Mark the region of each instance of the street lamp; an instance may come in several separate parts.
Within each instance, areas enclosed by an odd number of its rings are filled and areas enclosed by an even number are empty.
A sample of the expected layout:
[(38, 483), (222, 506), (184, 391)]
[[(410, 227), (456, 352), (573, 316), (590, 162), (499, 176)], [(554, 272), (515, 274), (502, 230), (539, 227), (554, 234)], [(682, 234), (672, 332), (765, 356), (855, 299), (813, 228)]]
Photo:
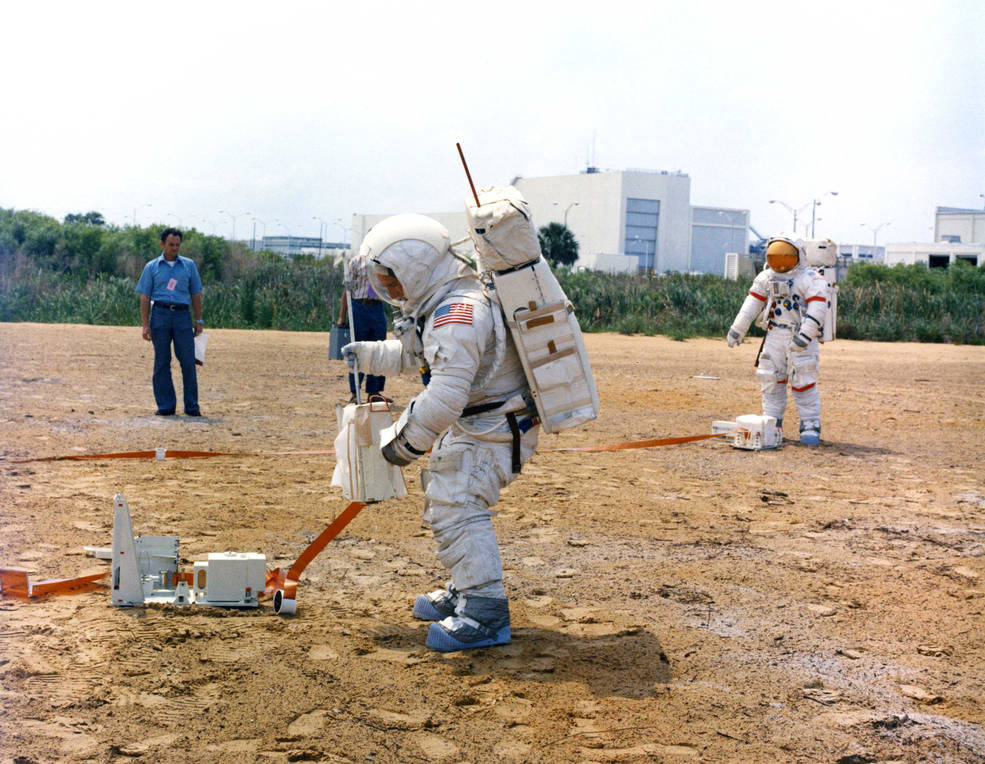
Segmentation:
[(235, 214), (231, 212), (223, 210), (219, 210), (218, 213), (228, 215), (232, 220), (232, 235), (231, 240), (235, 242), (235, 230), (236, 220), (241, 216), (248, 216), (252, 214), (249, 212)]
[(342, 242), (345, 247), (348, 248), (349, 241), (349, 237), (347, 234), (347, 232), (351, 233), (351, 228), (344, 225), (343, 219), (339, 218), (334, 221), (333, 225), (339, 226), (343, 230)]
[(821, 197), (815, 198), (812, 203), (811, 237), (813, 240), (815, 233), (815, 217), (816, 207), (821, 204), (820, 198), (822, 198), (827, 195), (838, 196), (838, 191), (828, 191), (821, 195)]
[(734, 223), (733, 222), (733, 218), (731, 213), (727, 213), (724, 211), (720, 210), (716, 212), (720, 216), (726, 217), (729, 222), (729, 239), (726, 251), (728, 253), (728, 249), (732, 247), (734, 235), (733, 230)]
[(833, 191), (827, 191), (796, 209), (785, 203), (779, 200), (774, 199), (769, 201), (770, 204), (779, 204), (792, 213), (793, 219), (793, 225), (792, 230), (796, 235), (798, 218), (808, 207), (812, 207), (812, 219), (810, 231), (811, 239), (814, 235), (815, 215), (816, 206), (821, 204), (821, 198), (827, 195), (837, 196), (839, 192)]
[(152, 203), (146, 203), (138, 207), (134, 207), (133, 212), (133, 224), (135, 228), (137, 225), (137, 211), (143, 207), (152, 207)]
[(286, 257), (290, 258), (291, 253), (291, 249), (292, 237), (291, 230), (288, 224), (278, 219), (274, 219), (273, 223), (274, 222), (283, 227), (284, 227), (287, 232), (287, 238)]
[(317, 220), (320, 222), (319, 231), (319, 258), (321, 258), (322, 254), (323, 229), (325, 230), (327, 236), (327, 228), (328, 224), (324, 220), (317, 216), (312, 216), (312, 220)]
[[(564, 224), (565, 228), (567, 228), (567, 219), (568, 213), (571, 208), (575, 206), (579, 206), (579, 202), (575, 201), (568, 205), (565, 209), (563, 214)], [(552, 206), (560, 206), (560, 202), (554, 201)]]
[[(877, 248), (877, 238), (878, 232), (882, 227), (890, 225), (889, 221), (880, 224), (874, 227), (869, 226), (865, 222), (860, 225), (867, 228), (873, 232), (873, 249)], [(872, 253), (875, 255), (875, 252)]]
[(256, 223), (259, 221), (263, 226), (263, 238), (265, 238), (265, 232), (266, 222), (254, 216), (252, 219), (253, 223), (251, 245), (251, 251), (257, 251), (256, 242)]

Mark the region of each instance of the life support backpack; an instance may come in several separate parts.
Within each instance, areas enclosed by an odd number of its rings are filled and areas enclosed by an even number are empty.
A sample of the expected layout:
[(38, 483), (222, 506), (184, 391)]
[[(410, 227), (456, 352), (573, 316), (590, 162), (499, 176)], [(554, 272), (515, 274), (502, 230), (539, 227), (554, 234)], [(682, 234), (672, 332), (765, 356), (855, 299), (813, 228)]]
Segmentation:
[(525, 199), (514, 186), (494, 186), (478, 190), (478, 205), (475, 199), (466, 200), (466, 211), (470, 235), (479, 257), (479, 270), (491, 276), (493, 297), (501, 306), (506, 324), (514, 340), (544, 431), (554, 433), (580, 425), (597, 417), (600, 407), (598, 394), (581, 331), (573, 307), (541, 253), (538, 237)]
[(837, 319), (837, 301), (838, 297), (837, 274), (838, 245), (829, 239), (812, 239), (803, 241), (807, 264), (824, 277), (828, 285), (827, 300), (828, 304), (819, 341), (824, 343), (833, 341), (836, 337)]

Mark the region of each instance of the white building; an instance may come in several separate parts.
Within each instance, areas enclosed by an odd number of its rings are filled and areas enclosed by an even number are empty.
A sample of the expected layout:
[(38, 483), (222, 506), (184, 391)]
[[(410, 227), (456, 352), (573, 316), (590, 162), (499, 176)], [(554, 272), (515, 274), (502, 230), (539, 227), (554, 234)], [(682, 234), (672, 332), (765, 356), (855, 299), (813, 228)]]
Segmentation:
[(908, 243), (888, 244), (885, 249), (885, 264), (891, 266), (898, 264), (910, 265), (921, 263), (931, 268), (938, 267), (946, 267), (957, 261), (964, 261), (976, 267), (985, 264), (985, 243), (967, 244), (944, 242), (926, 243), (914, 242)]
[[(726, 252), (748, 253), (749, 212), (740, 209), (690, 206), (690, 177), (680, 172), (631, 170), (606, 172), (591, 168), (577, 175), (515, 179), (514, 184), (529, 202), (537, 229), (553, 222), (567, 224), (579, 245), (579, 258), (575, 266), (614, 272), (704, 272), (724, 274)], [(464, 211), (452, 213), (426, 213), (446, 226), (454, 240), (467, 235)], [(353, 250), (357, 249), (369, 228), (388, 215), (354, 215), (353, 220)]]
[(938, 206), (936, 210), (934, 242), (963, 243), (980, 243), (985, 242), (985, 210), (978, 210)]
[(881, 246), (853, 243), (838, 243), (838, 253), (840, 257), (849, 259), (851, 263), (884, 263), (886, 256), (886, 248)]

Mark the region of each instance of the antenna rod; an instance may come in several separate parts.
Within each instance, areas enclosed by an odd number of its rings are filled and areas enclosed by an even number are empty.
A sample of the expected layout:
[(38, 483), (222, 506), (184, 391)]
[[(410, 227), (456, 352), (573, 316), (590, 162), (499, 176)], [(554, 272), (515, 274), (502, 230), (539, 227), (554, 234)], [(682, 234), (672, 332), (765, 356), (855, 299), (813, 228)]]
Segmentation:
[(477, 207), (481, 206), (478, 198), (474, 184), (472, 180), (470, 172), (460, 143), (456, 142), (456, 146), (464, 168)]

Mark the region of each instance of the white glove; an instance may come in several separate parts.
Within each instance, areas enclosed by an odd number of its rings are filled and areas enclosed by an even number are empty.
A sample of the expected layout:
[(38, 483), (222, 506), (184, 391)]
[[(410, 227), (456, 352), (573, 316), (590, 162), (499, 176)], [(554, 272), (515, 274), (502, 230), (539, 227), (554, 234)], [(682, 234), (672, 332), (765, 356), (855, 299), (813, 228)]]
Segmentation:
[(344, 362), (348, 365), (350, 369), (354, 369), (357, 364), (362, 369), (365, 365), (367, 352), (370, 352), (368, 346), (374, 343), (369, 342), (360, 342), (356, 341), (345, 345), (341, 348), (340, 353)]
[(730, 328), (727, 337), (727, 342), (730, 349), (742, 343), (743, 335), (734, 328)]
[(802, 332), (800, 332), (792, 337), (788, 347), (789, 352), (794, 353), (799, 353), (804, 351), (810, 344), (811, 340), (805, 336)]

